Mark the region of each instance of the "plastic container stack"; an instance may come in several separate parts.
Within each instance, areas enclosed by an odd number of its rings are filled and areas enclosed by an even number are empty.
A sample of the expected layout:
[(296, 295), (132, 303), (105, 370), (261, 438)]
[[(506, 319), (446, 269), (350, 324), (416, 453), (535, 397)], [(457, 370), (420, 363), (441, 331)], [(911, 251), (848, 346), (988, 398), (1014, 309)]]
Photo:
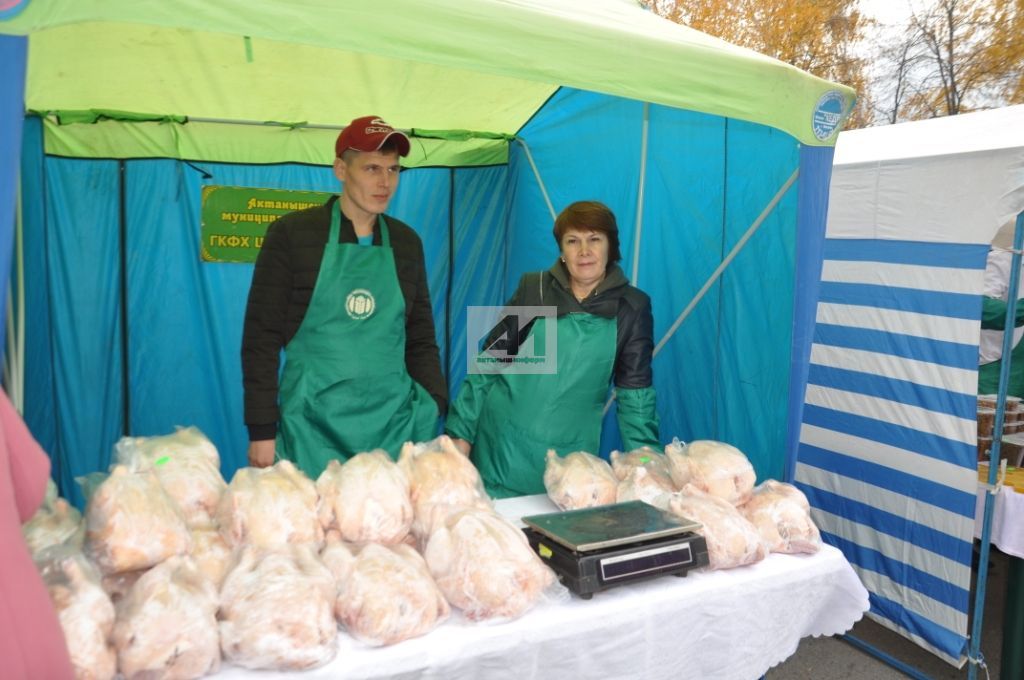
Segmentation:
[[(1024, 411), (1021, 397), (1006, 396), (1000, 459), (1006, 459), (1009, 465), (1015, 466), (1019, 465), (1022, 452), (1024, 452)], [(997, 396), (996, 394), (978, 395), (977, 404), (978, 444), (978, 461), (988, 461), (993, 443)]]

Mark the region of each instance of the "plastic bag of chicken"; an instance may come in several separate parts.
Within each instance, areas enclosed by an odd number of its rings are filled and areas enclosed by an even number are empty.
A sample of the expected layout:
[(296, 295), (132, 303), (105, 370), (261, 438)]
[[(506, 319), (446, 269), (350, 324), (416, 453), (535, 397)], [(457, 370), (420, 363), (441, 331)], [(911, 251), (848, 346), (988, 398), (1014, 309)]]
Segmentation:
[(335, 577), (338, 588), (334, 611), (338, 621), (352, 636), (364, 643), (376, 646), (389, 645), (426, 634), (449, 617), (450, 607), (431, 575), (424, 559), (412, 546), (404, 544), (389, 546), (372, 543), (361, 545), (329, 541), (322, 553), (322, 560)]
[(767, 480), (755, 488), (749, 500), (739, 507), (740, 512), (756, 526), (772, 552), (793, 553), (816, 553), (822, 545), (820, 533), (810, 516), (810, 506), (804, 494), (794, 486), (774, 480)]
[(430, 536), (423, 554), (430, 571), (446, 599), (472, 621), (491, 620), (501, 621), (517, 618), (541, 601), (562, 601), (568, 598), (568, 590), (559, 583), (554, 573), (531, 548), (524, 533), (501, 516), (486, 510), (468, 509), (447, 516)]
[(647, 468), (641, 466), (632, 468), (626, 476), (617, 484), (616, 501), (620, 503), (638, 500), (660, 509), (666, 509), (673, 492), (666, 490), (663, 481), (650, 472)]
[(626, 479), (633, 470), (639, 468), (645, 469), (650, 483), (658, 485), (666, 492), (672, 493), (677, 490), (671, 478), (668, 459), (665, 454), (648, 447), (644, 447), (625, 453), (618, 451), (612, 451), (609, 457), (612, 469), (617, 479), (621, 481)]
[(85, 529), (80, 512), (65, 499), (58, 496), (56, 487), (51, 478), (48, 482), (46, 495), (43, 503), (34, 515), (22, 525), (23, 536), (33, 558), (37, 563), (46, 559), (44, 552), (52, 547), (67, 544), (71, 552), (80, 550), (84, 541)]
[(190, 528), (208, 527), (213, 525), (213, 519), (220, 499), (227, 486), (220, 472), (220, 460), (216, 447), (196, 427), (178, 428), (174, 434), (150, 437), (123, 437), (115, 446), (116, 461), (134, 471), (153, 471), (168, 494), (178, 505)]
[(755, 563), (765, 558), (769, 551), (758, 530), (733, 505), (718, 497), (710, 495), (691, 485), (686, 485), (680, 492), (671, 497), (668, 510), (673, 513), (700, 523), (702, 527), (696, 531), (705, 538), (708, 548), (709, 568), (713, 570), (732, 568)]
[(404, 444), (401, 450), (398, 463), (410, 481), (410, 496), (414, 511), (412, 533), (422, 547), (434, 528), (444, 521), (449, 514), (469, 508), (474, 508), (490, 511), (493, 506), (476, 468), (455, 446), (450, 437), (443, 435), (429, 442)]
[(267, 468), (241, 468), (235, 474), (221, 500), (216, 516), (220, 532), (228, 545), (234, 548), (246, 545), (270, 548), (294, 544), (313, 543), (318, 551), (323, 543), (324, 532), (317, 515), (318, 494), (314, 483), (290, 461), (283, 460)]
[(335, 598), (335, 581), (311, 544), (299, 545), (291, 544), (275, 548), (243, 547), (238, 562), (227, 575), (221, 588), (220, 641), (224, 659), (247, 668), (292, 671), (308, 669), (328, 663), (337, 653), (337, 625), (333, 613)]
[(217, 620), (218, 596), (215, 586), (198, 570), (192, 558), (175, 556), (149, 570), (136, 581), (127, 594), (116, 606), (117, 617), (112, 636), (117, 651), (120, 673), (128, 680), (141, 680), (149, 678), (198, 678), (217, 671), (220, 665), (220, 651)]
[(619, 482), (608, 463), (589, 453), (582, 451), (569, 453), (564, 457), (559, 457), (556, 451), (552, 449), (546, 453), (546, 466), (543, 481), (549, 497), (561, 510), (571, 510), (594, 507), (616, 502)]
[(76, 678), (87, 678), (91, 680), (113, 680), (117, 671), (116, 652), (110, 639), (115, 621), (115, 610), (111, 600), (102, 587), (100, 571), (84, 554), (65, 545), (52, 547), (46, 561), (37, 564), (60, 622)]
[(325, 532), (336, 530), (346, 542), (374, 542), (384, 544), (398, 544), (409, 534), (414, 517), (409, 480), (404, 470), (383, 451), (379, 449), (371, 452), (359, 453), (342, 464), (335, 460), (331, 460), (315, 484), (319, 495), (318, 514)]
[(709, 494), (735, 505), (745, 502), (753, 489), (756, 479), (755, 471), (744, 453), (730, 444), (712, 440), (699, 440), (684, 444), (675, 438), (665, 449), (672, 479), (677, 488), (682, 489), (686, 484), (690, 484)]
[(153, 472), (133, 473), (123, 466), (115, 466), (108, 478), (95, 490), (86, 507), (86, 553), (106, 574), (147, 568), (173, 556), (187, 553), (191, 548), (191, 540), (184, 520), (177, 505), (166, 493)]

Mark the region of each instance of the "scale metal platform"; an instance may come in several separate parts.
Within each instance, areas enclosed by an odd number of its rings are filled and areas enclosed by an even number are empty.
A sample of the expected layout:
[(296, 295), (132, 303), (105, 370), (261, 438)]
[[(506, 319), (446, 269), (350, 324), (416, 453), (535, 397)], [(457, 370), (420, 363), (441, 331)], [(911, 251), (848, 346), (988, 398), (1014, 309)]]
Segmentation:
[(595, 592), (615, 586), (668, 574), (685, 576), (688, 570), (708, 565), (707, 545), (705, 539), (693, 531), (701, 527), (700, 523), (657, 509), (638, 500), (584, 509), (521, 517), (529, 543), (547, 565), (553, 569), (568, 588), (584, 599), (590, 599)]

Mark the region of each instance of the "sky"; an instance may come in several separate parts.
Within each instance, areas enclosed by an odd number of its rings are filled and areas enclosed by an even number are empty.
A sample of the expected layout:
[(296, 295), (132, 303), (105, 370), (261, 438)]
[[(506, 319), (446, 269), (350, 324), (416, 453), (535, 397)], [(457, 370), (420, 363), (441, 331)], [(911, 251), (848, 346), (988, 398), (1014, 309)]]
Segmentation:
[(862, 12), (871, 16), (883, 24), (893, 25), (902, 23), (909, 15), (910, 12), (908, 0), (860, 0), (859, 5)]

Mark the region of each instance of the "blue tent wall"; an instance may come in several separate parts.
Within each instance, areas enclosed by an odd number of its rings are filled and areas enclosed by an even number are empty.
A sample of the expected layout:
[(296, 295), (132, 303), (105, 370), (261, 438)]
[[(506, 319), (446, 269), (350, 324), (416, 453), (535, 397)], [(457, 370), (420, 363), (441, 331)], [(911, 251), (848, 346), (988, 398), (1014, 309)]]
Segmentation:
[[(0, 272), (1, 280), (6, 280), (10, 269), (13, 240), (19, 152), (21, 147), (27, 39), (20, 37), (0, 36), (0, 83), (4, 83), (0, 90)], [(0, 356), (3, 356), (5, 333), (0, 333)], [(0, 310), (6, 310), (6, 301), (1, 301)]]
[[(123, 163), (125, 191), (130, 432), (139, 436), (166, 433), (178, 425), (197, 425), (220, 449), (227, 478), (244, 462), (246, 437), (242, 422), (238, 346), (252, 265), (200, 263), (198, 255), (200, 185), (210, 184), (335, 191), (337, 185), (329, 169), (286, 165), (253, 167), (132, 159)], [(44, 158), (35, 120), (27, 137), (23, 162), (28, 228), (29, 306), (29, 424), (56, 459), (61, 490), (77, 500), (73, 477), (107, 467), (113, 444), (124, 430), (120, 318), (119, 161)], [(713, 438), (732, 442), (748, 453), (761, 479), (784, 474), (792, 336), (798, 200), (795, 188), (785, 194), (752, 239), (654, 362), (663, 440)], [(794, 138), (767, 127), (651, 105), (638, 284), (652, 297), (657, 341), (687, 303), (798, 166), (801, 152)], [(471, 169), (419, 169), (405, 173), (391, 212), (414, 226), (424, 239), (438, 338), (454, 395), (465, 376), (465, 310), (468, 305), (497, 305), (506, 300), (522, 273), (550, 267), (558, 251), (551, 234), (552, 220), (521, 146), (514, 144), (509, 166)], [(557, 211), (575, 199), (597, 198), (613, 208), (620, 224), (624, 270), (631, 276), (644, 104), (563, 87), (522, 130)], [(600, 453), (621, 446), (611, 413)], [(820, 217), (807, 220), (808, 228), (823, 230)]]
[(792, 482), (794, 473), (803, 408), (820, 282), (821, 266), (825, 240), (825, 231), (822, 227), (826, 222), (829, 191), (829, 176), (834, 156), (833, 147), (801, 147), (801, 179), (798, 195), (798, 236), (796, 248), (796, 272), (792, 350), (788, 402), (787, 431), (785, 451), (787, 455), (785, 481)]
[[(338, 183), (329, 169), (295, 166), (192, 165), (170, 160), (132, 160), (124, 163), (128, 340), (128, 433), (142, 436), (169, 433), (177, 426), (194, 425), (207, 434), (220, 451), (226, 478), (245, 463), (247, 436), (241, 418), (241, 377), (239, 352), (244, 311), (253, 266), (199, 261), (199, 188), (204, 184), (335, 191)], [(77, 160), (42, 157), (38, 121), (31, 121), (24, 145), (23, 169), (26, 210), (27, 307), (31, 310), (26, 328), (27, 422), (55, 462), (55, 476), (63, 493), (79, 504), (83, 502), (73, 478), (108, 467), (114, 444), (126, 429), (124, 424), (119, 207), (121, 163), (111, 160)], [(450, 226), (459, 223), (455, 284), (450, 292), (452, 307), (460, 309), (470, 300), (494, 305), (492, 272), (500, 270), (500, 250), (489, 245), (502, 242), (505, 212), (503, 187), (506, 168), (458, 169), (420, 169), (404, 173), (390, 213), (414, 226), (423, 239), (439, 344), (450, 373), (464, 372), (464, 352), (446, 353)], [(459, 177), (460, 213), (451, 221), (452, 178)]]
[[(732, 442), (747, 453), (762, 478), (783, 476), (795, 261), (797, 191), (791, 188), (723, 276), (655, 359), (654, 368), (663, 440), (713, 438)], [(687, 111), (651, 105), (638, 286), (652, 297), (656, 342), (799, 164), (799, 145), (792, 137), (770, 128)], [(557, 212), (576, 199), (603, 200), (617, 214), (625, 272), (631, 279), (644, 106), (638, 102), (562, 88), (522, 131)], [(550, 268), (558, 252), (551, 234), (552, 220), (524, 151), (516, 145), (511, 162), (512, 202), (506, 285), (511, 292), (522, 272)], [(608, 419), (601, 453), (621, 446)], [(823, 214), (816, 227), (823, 233)]]

